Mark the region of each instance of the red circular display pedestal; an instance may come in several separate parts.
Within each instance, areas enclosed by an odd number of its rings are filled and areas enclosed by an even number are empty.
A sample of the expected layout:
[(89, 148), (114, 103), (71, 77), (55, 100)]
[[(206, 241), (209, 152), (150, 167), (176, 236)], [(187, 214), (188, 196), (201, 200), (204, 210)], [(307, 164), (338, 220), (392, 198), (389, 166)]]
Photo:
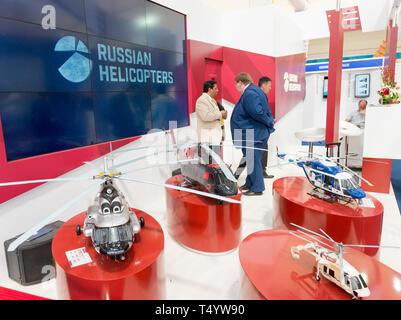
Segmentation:
[[(56, 280), (58, 296), (60, 299), (85, 300), (131, 300), (135, 299), (148, 300), (165, 299), (165, 285), (163, 259), (164, 235), (161, 226), (154, 218), (142, 211), (133, 209), (138, 218), (142, 216), (146, 223), (139, 233), (135, 235), (137, 238), (127, 253), (124, 261), (114, 259), (96, 252), (94, 248), (90, 237), (86, 238), (83, 234), (78, 236), (75, 231), (77, 224), (83, 225), (86, 216), (86, 212), (81, 213), (64, 223), (55, 236), (52, 243), (52, 252), (56, 268)], [(92, 262), (71, 268), (65, 252), (85, 247), (89, 254)]]
[[(294, 259), (291, 254), (291, 247), (305, 244), (307, 242), (294, 236), (286, 230), (266, 230), (253, 233), (243, 240), (239, 248), (239, 254), (240, 262), (244, 272), (241, 287), (241, 299), (295, 300), (337, 300), (352, 299), (351, 295), (335, 284), (322, 276), (320, 281), (315, 280), (316, 264), (315, 257), (302, 251), (299, 259)], [(367, 284), (371, 294), (362, 300), (401, 300), (401, 275), (375, 259), (353, 248), (347, 248), (347, 254), (343, 254), (343, 258), (356, 268), (359, 272), (367, 274)]]
[[(167, 219), (168, 231), (175, 240), (184, 246), (195, 250), (207, 253), (222, 253), (230, 251), (234, 249), (239, 245), (241, 236), (241, 204), (225, 202), (222, 204), (217, 204), (215, 199), (210, 198), (183, 191), (166, 188), (167, 212)], [(166, 184), (176, 185), (185, 183), (182, 175), (178, 175), (167, 179)], [(242, 192), (239, 190), (238, 194), (230, 198), (241, 200)]]
[[(359, 206), (355, 203), (343, 204), (335, 202), (331, 203), (307, 194), (313, 187), (309, 182), (306, 177), (286, 177), (275, 180), (273, 184), (274, 211), (273, 224), (273, 229), (285, 229), (296, 230), (296, 228), (289, 223), (293, 223), (316, 232), (320, 232), (320, 228), (336, 241), (345, 244), (374, 245), (380, 245), (384, 209), (381, 203), (376, 199), (370, 195), (365, 196), (373, 203), (374, 208)], [(378, 248), (366, 248), (359, 248), (359, 250), (373, 257), (378, 252)]]

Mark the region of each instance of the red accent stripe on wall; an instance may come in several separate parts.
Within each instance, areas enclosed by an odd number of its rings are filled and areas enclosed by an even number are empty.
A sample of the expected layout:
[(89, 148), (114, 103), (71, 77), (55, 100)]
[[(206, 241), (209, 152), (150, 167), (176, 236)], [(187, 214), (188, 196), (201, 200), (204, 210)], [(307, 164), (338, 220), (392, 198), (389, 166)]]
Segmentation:
[(276, 75), (276, 58), (269, 56), (240, 50), (226, 47), (223, 47), (223, 65), (222, 70), (223, 76), (222, 75), (223, 83), (223, 98), (231, 103), (235, 103), (239, 100), (240, 96), (235, 87), (235, 76), (241, 72), (246, 72), (250, 74), (256, 86), (260, 77), (267, 76), (272, 79), (272, 88), (268, 95), (269, 102), (269, 106), (274, 116), (275, 113), (275, 105), (276, 97), (275, 99)]
[(195, 110), (195, 105), (196, 101), (203, 91), (203, 87), (205, 70), (205, 59), (211, 59), (215, 60), (222, 61), (223, 59), (222, 51), (223, 47), (194, 40), (187, 40), (187, 47), (188, 75), (188, 79), (189, 113), (193, 113)]

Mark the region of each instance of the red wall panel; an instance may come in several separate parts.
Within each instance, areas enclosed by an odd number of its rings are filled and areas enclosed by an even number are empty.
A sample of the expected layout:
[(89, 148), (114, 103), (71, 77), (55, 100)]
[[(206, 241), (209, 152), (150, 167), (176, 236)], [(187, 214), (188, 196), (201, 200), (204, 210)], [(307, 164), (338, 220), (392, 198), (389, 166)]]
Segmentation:
[(276, 88), (275, 92), (276, 96), (275, 110), (276, 108), (275, 117), (277, 121), (281, 118), (300, 102), (304, 100), (306, 91), (305, 74), (305, 69), (306, 55), (302, 53), (300, 54), (285, 56), (276, 58)]
[(225, 47), (223, 49), (223, 83), (222, 87), (224, 99), (232, 103), (236, 103), (240, 97), (240, 95), (235, 87), (235, 76), (241, 72), (246, 72), (250, 74), (256, 86), (260, 77), (267, 76), (272, 79), (272, 88), (268, 95), (269, 101), (269, 106), (274, 116), (275, 113), (275, 92), (276, 80), (275, 62), (275, 58), (268, 56), (231, 48)]
[[(188, 55), (187, 59), (188, 63), (188, 85), (189, 107), (189, 113), (193, 113), (195, 110), (195, 105), (196, 101), (203, 91), (203, 87), (205, 71), (205, 58), (222, 61), (223, 57), (222, 52), (223, 47), (206, 43), (200, 41), (192, 40), (187, 40), (187, 49)], [(219, 87), (221, 91), (221, 86), (219, 86)]]

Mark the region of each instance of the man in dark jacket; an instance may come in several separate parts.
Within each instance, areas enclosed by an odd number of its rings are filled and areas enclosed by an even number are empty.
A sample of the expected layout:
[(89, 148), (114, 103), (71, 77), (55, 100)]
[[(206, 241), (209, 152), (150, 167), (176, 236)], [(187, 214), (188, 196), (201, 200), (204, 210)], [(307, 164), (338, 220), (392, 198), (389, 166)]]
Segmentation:
[(245, 191), (243, 195), (262, 195), (265, 189), (261, 161), (263, 150), (257, 150), (267, 148), (267, 143), (270, 133), (274, 132), (274, 119), (268, 112), (269, 108), (265, 94), (258, 86), (254, 85), (251, 76), (246, 73), (239, 73), (235, 79), (235, 85), (237, 90), (242, 94), (233, 111), (230, 122), (232, 138), (236, 146), (240, 146), (247, 165), (247, 176), (245, 184), (241, 188)]
[[(258, 84), (259, 88), (265, 93), (267, 101), (268, 103), (268, 99), (267, 95), (270, 91), (272, 86), (272, 81), (269, 77), (265, 76), (264, 76), (259, 79)], [(267, 168), (268, 151), (266, 150), (265, 150), (262, 157), (261, 161), (263, 172), (263, 177), (266, 178), (274, 178), (274, 176), (273, 175), (269, 175), (266, 170)], [(268, 115), (272, 117), (274, 117), (273, 116), (269, 107), (268, 110)], [(268, 149), (267, 145), (265, 149)], [(275, 123), (275, 119), (273, 123), (274, 124)]]

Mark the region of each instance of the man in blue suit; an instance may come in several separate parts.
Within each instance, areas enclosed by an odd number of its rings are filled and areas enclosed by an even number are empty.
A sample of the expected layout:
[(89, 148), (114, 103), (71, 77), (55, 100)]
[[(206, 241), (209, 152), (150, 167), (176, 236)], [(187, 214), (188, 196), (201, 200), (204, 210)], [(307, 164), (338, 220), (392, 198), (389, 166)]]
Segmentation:
[(247, 165), (247, 176), (245, 184), (241, 188), (245, 195), (262, 195), (265, 189), (261, 161), (263, 150), (258, 150), (253, 148), (266, 149), (268, 140), (270, 133), (274, 132), (274, 119), (270, 111), (265, 94), (258, 86), (254, 85), (251, 76), (246, 73), (239, 73), (235, 79), (235, 85), (237, 90), (242, 94), (233, 111), (230, 122), (232, 138), (236, 146), (240, 146)]

